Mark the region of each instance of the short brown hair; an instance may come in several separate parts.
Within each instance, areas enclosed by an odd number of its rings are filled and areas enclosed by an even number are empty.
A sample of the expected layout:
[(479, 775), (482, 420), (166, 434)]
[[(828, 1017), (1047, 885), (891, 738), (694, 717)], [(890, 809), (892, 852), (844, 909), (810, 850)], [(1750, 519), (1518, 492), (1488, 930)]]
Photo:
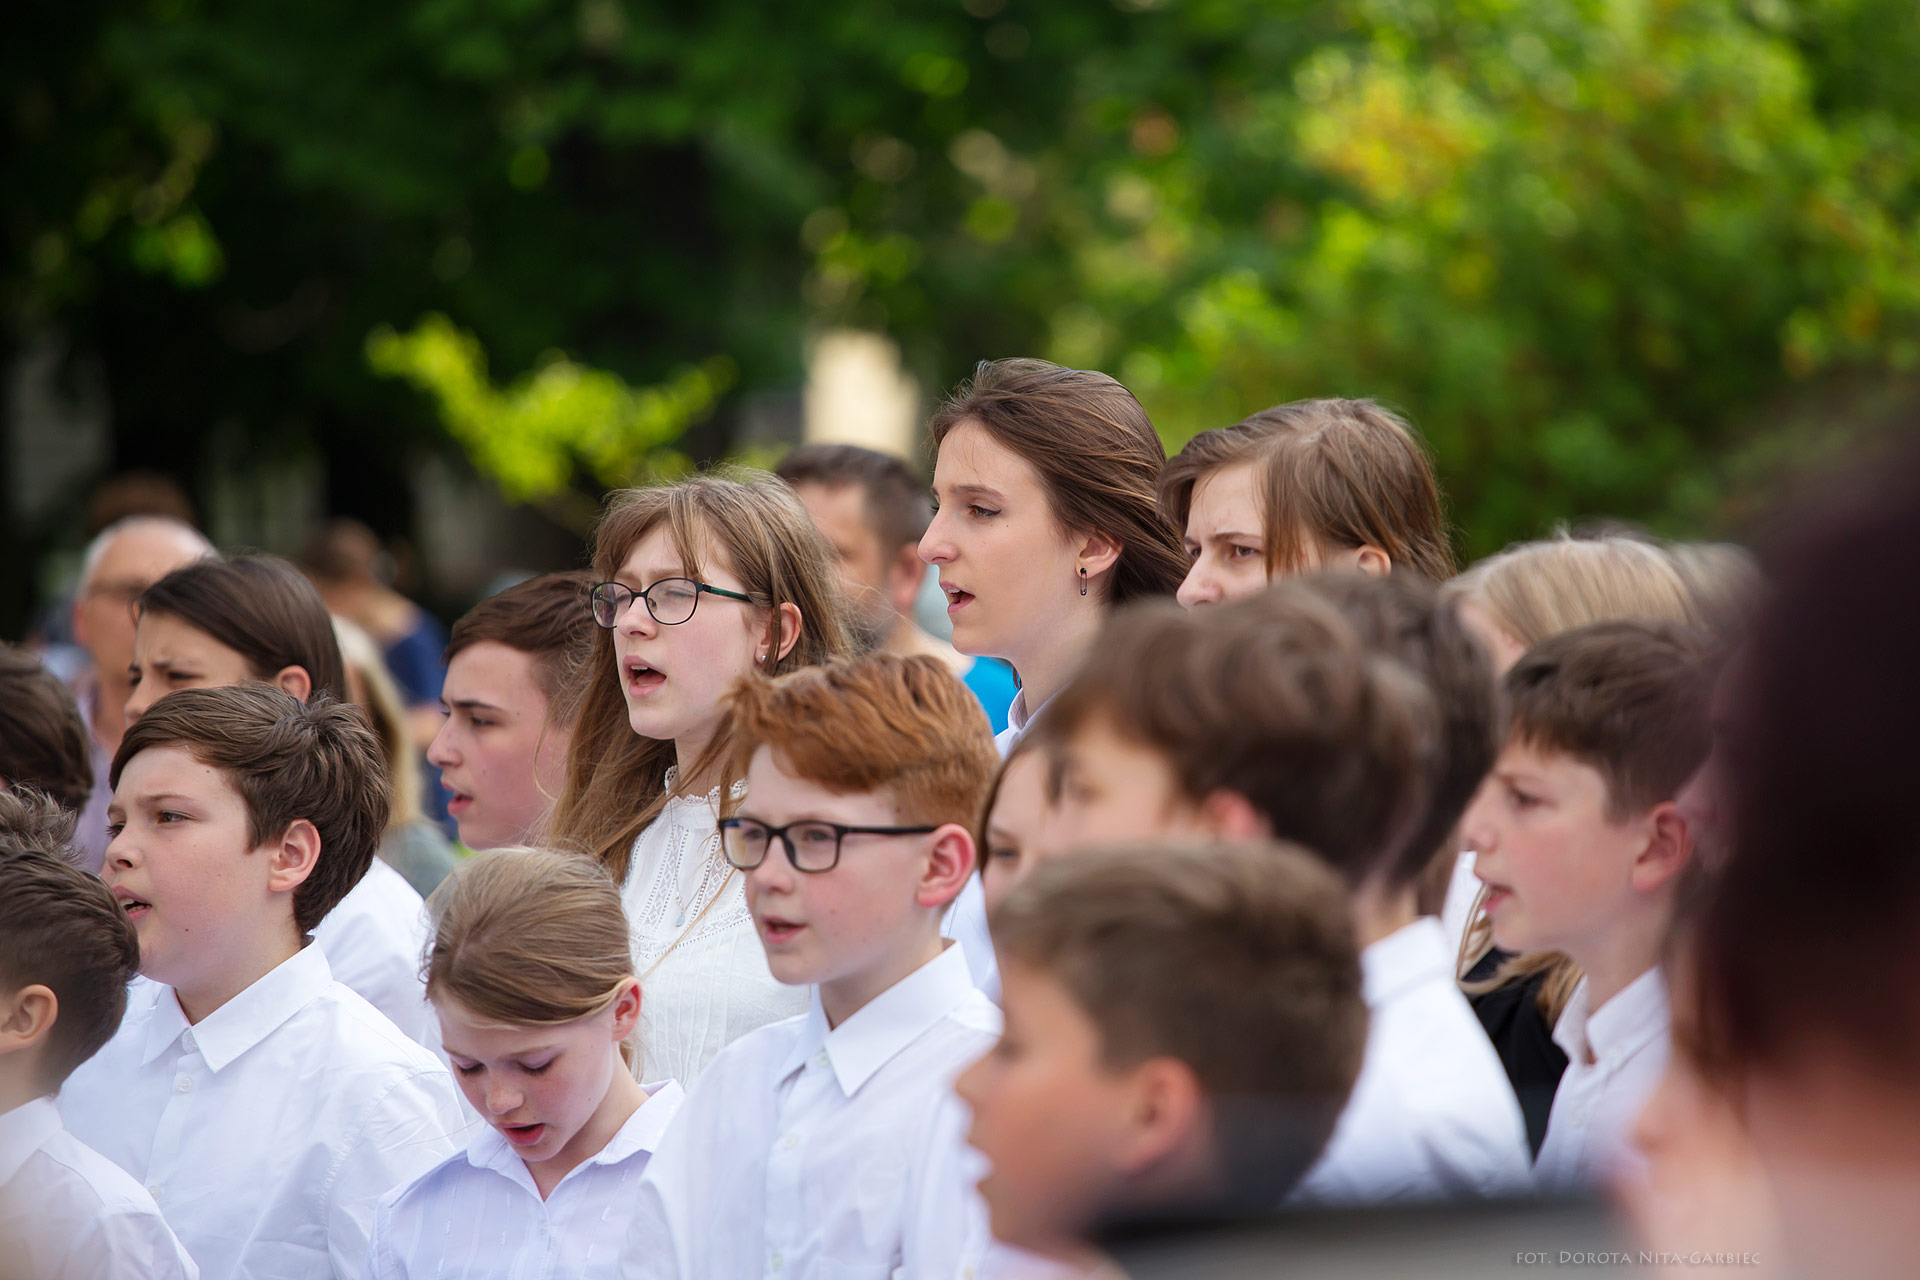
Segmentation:
[(56, 1019), (47, 1042), (40, 1086), (55, 1092), (76, 1067), (90, 1058), (113, 1036), (125, 1011), (128, 983), (137, 975), (141, 958), (134, 928), (102, 881), (66, 861), (59, 851), (31, 845), (0, 828), (0, 989), (12, 992), (40, 983), (53, 990), (57, 1003)]
[(1545, 639), (1523, 655), (1504, 679), (1509, 709), (1509, 739), (1574, 758), (1600, 771), (1607, 785), (1610, 815), (1617, 820), (1673, 799), (1704, 761), (1711, 743), (1710, 706), (1716, 669), (1713, 643), (1705, 633), (1675, 624), (1615, 622), (1577, 628)]
[(1188, 797), (1198, 802), (1221, 788), (1240, 794), (1266, 819), (1275, 837), (1307, 846), (1337, 867), (1355, 886), (1397, 857), (1426, 810), (1428, 782), (1441, 731), (1433, 696), (1416, 675), (1396, 661), (1370, 651), (1348, 619), (1319, 595), (1272, 590), (1191, 614), (1169, 603), (1135, 606), (1110, 620), (1079, 675), (1049, 705), (1039, 724), (1051, 740), (1062, 743), (1088, 721), (1104, 715), (1122, 735), (1162, 753)]
[(963, 423), (976, 423), (998, 444), (1019, 456), (1038, 473), (1056, 523), (1065, 530), (1103, 534), (1121, 545), (1121, 555), (1103, 585), (1106, 603), (1116, 606), (1138, 598), (1172, 595), (1189, 568), (1176, 530), (1155, 506), (1154, 484), (1165, 461), (1165, 448), (1143, 408), (1127, 388), (1102, 372), (1070, 369), (1032, 358), (980, 362), (971, 379), (957, 388), (932, 416), (928, 427), (936, 450), (950, 432)]
[(10, 787), (0, 787), (0, 838), (13, 846), (43, 850), (73, 861), (74, 854), (71, 847), (77, 823), (77, 812), (62, 805), (46, 793), (33, 787), (17, 785)]
[(815, 484), (832, 490), (855, 485), (862, 491), (866, 524), (876, 534), (883, 556), (892, 556), (905, 546), (919, 542), (932, 520), (932, 505), (925, 484), (900, 457), (850, 444), (807, 444), (790, 451), (776, 468), (776, 474), (790, 485)]
[(1215, 1139), (1229, 1196), (1269, 1211), (1317, 1158), (1330, 1135), (1360, 1069), (1368, 1029), (1357, 949), (1345, 893), (1338, 879), (1305, 851), (1285, 845), (1148, 845), (1130, 849), (1093, 850), (1039, 864), (993, 910), (990, 929), (1002, 963), (1029, 966), (1059, 982), (1098, 1029), (1105, 1065), (1119, 1071), (1158, 1055), (1177, 1058), (1194, 1072), (1215, 1110)]
[(735, 745), (734, 770), (741, 774), (757, 748), (766, 746), (796, 775), (838, 793), (884, 793), (906, 823), (973, 825), (999, 762), (991, 725), (973, 693), (935, 657), (874, 653), (855, 660), (803, 669), (775, 679), (749, 675), (736, 683), (729, 698)]
[(343, 699), (347, 696), (345, 666), (327, 609), (312, 583), (289, 562), (277, 556), (246, 554), (225, 558), (210, 557), (172, 571), (148, 588), (136, 602), (139, 614), (156, 613), (173, 616), (242, 655), (255, 679), (268, 680), (290, 665), (307, 672), (313, 692)]
[(160, 700), (128, 728), (113, 762), (109, 780), (116, 788), (127, 763), (142, 750), (175, 745), (206, 766), (222, 770), (244, 802), (249, 816), (249, 839), (255, 848), (281, 836), (295, 820), (311, 821), (321, 837), (321, 852), (314, 870), (294, 892), (294, 921), (303, 935), (311, 931), (366, 874), (380, 842), (389, 811), (388, 774), (379, 742), (361, 710), (321, 694), (304, 703), (272, 685), (182, 689)]
[(1184, 531), (1197, 483), (1220, 469), (1250, 461), (1259, 465), (1265, 560), (1269, 576), (1310, 565), (1313, 542), (1341, 551), (1371, 545), (1385, 552), (1394, 567), (1409, 569), (1436, 583), (1452, 575), (1455, 563), (1437, 481), (1426, 452), (1405, 419), (1370, 399), (1311, 399), (1273, 406), (1228, 427), (1200, 432), (1164, 467), (1157, 486), (1161, 510)]
[(594, 582), (590, 573), (582, 570), (538, 575), (481, 600), (454, 624), (442, 661), (448, 665), (462, 650), (481, 642), (498, 643), (532, 657), (536, 681), (554, 711), (561, 710), (555, 701), (591, 647), (594, 633), (589, 593)]
[(0, 782), (15, 786), (31, 786), (48, 794), (62, 806), (76, 813), (84, 809), (94, 786), (89, 732), (67, 687), (32, 656), (10, 645), (0, 644)]
[(1449, 604), (1442, 602), (1434, 585), (1415, 575), (1374, 576), (1357, 573), (1321, 573), (1273, 584), (1274, 592), (1310, 591), (1327, 600), (1348, 619), (1368, 647), (1403, 664), (1424, 680), (1439, 712), (1441, 743), (1434, 755), (1424, 815), (1398, 852), (1384, 864), (1390, 884), (1398, 888), (1419, 880), (1454, 829), (1499, 752), (1502, 705), (1489, 654)]

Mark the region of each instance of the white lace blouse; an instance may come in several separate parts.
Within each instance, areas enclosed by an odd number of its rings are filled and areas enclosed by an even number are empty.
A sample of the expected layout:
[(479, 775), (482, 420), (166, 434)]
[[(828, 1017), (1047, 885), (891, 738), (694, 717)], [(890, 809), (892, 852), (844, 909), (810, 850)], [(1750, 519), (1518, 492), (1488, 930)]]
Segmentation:
[(772, 976), (744, 899), (743, 875), (729, 866), (721, 854), (717, 825), (719, 794), (717, 787), (708, 796), (674, 797), (636, 839), (622, 896), (632, 932), (635, 966), (644, 990), (634, 1074), (643, 1081), (677, 1080), (689, 1089), (703, 1068), (728, 1043), (761, 1026), (806, 1012), (809, 988), (783, 985)]

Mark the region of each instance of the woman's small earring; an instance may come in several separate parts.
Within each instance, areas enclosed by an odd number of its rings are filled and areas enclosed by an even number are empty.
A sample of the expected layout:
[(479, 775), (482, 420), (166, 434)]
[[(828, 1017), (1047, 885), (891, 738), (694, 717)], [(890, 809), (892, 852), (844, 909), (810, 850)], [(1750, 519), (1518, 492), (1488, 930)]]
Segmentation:
[(1079, 592), (1080, 596), (1085, 597), (1088, 593), (1088, 589), (1087, 570), (1083, 567), (1078, 570), (1080, 579)]

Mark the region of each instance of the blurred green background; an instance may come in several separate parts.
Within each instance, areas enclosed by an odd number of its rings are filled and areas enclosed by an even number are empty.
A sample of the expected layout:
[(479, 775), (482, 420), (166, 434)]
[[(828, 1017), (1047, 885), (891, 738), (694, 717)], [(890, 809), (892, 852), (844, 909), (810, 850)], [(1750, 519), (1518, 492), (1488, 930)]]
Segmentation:
[(80, 0), (14, 11), (0, 53), (6, 102), (4, 298), (9, 385), (0, 635), (11, 635), (82, 536), (84, 496), (108, 472), (139, 468), (176, 476), (230, 536), (282, 549), (319, 515), (353, 514), (392, 538), (419, 537), (423, 486), (481, 486), (555, 531), (543, 548), (572, 548), (604, 486), (722, 456), (765, 453), (786, 437), (810, 334), (842, 327), (886, 334), (930, 399), (984, 358), (1029, 353), (1115, 373), (1142, 398), (1170, 445), (1274, 402), (1314, 395), (1374, 395), (1403, 409), (1432, 444), (1468, 556), (1570, 520), (1609, 514), (1680, 535), (1734, 530), (1782, 477), (1835, 452), (1912, 395), (1920, 351), (1920, 27), (1913, 0), (1332, 0), (845, 0), (832, 4), (616, 0)]

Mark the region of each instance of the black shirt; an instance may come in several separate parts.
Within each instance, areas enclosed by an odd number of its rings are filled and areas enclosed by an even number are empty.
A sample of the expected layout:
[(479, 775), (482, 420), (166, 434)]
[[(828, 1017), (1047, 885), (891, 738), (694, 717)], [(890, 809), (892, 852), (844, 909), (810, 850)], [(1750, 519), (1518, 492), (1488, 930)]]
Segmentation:
[[(1529, 1144), (1536, 1158), (1543, 1142), (1557, 1086), (1569, 1058), (1552, 1039), (1552, 1030), (1537, 1000), (1547, 973), (1541, 972), (1469, 999), (1508, 1075), (1524, 1116)], [(1468, 982), (1488, 980), (1510, 954), (1494, 948), (1467, 973)]]

